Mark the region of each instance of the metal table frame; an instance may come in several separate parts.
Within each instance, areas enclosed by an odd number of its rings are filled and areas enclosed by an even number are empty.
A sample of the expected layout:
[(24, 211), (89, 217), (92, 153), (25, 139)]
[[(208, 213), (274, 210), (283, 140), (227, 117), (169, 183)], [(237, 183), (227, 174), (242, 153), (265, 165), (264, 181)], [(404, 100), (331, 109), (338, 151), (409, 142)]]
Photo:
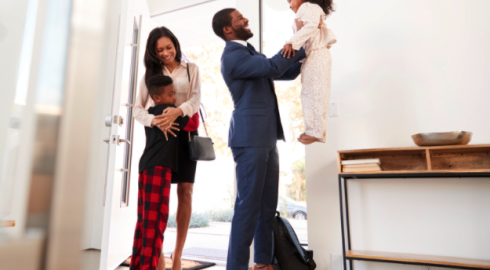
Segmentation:
[[(490, 172), (466, 172), (462, 173), (458, 172), (447, 172), (443, 173), (409, 173), (377, 174), (338, 174), (340, 208), (341, 220), (342, 242), (342, 248), (343, 264), (344, 270), (353, 270), (353, 260), (357, 260), (394, 263), (420, 265), (424, 265), (429, 266), (451, 268), (450, 266), (445, 265), (421, 263), (395, 262), (387, 260), (377, 259), (350, 258), (346, 258), (346, 252), (352, 248), (351, 241), (349, 214), (347, 181), (349, 179), (371, 179), (394, 178), (471, 178), (475, 178), (490, 177)], [(477, 268), (454, 267), (452, 268), (465, 269), (481, 269)], [(348, 264), (350, 268), (346, 268)]]

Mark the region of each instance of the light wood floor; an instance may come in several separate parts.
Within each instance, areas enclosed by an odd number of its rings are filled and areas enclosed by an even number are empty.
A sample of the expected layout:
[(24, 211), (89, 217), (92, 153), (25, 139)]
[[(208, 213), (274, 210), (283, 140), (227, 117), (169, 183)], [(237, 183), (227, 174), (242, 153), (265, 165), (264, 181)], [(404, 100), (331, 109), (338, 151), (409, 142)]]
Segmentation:
[[(83, 251), (83, 257), (82, 270), (97, 270), (99, 269), (100, 257), (100, 251), (96, 250), (86, 250), (88, 251)], [(225, 270), (227, 266), (223, 265), (218, 265), (204, 269), (207, 270)], [(115, 270), (129, 270), (129, 267), (124, 267), (120, 266)]]

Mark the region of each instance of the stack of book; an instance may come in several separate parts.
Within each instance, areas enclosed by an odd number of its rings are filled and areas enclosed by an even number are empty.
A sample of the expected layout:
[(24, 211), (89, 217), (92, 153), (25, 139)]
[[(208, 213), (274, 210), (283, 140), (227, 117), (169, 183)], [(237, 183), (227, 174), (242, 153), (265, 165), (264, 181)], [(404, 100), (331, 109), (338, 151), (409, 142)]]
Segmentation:
[(382, 170), (380, 166), (380, 160), (378, 159), (360, 159), (358, 160), (345, 160), (341, 162), (342, 166), (342, 172), (371, 172), (382, 171)]

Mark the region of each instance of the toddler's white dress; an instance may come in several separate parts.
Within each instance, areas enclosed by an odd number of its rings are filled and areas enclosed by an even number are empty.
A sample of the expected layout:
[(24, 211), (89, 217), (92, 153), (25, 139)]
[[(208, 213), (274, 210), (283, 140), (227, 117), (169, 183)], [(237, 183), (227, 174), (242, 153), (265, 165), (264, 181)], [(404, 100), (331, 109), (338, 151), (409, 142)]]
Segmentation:
[(329, 47), (336, 42), (335, 34), (323, 23), (320, 30), (318, 25), (324, 21), (326, 16), (322, 9), (319, 5), (305, 2), (300, 7), (296, 15), (295, 24), (293, 25), (294, 35), (287, 43), (292, 45), (293, 49), (297, 50), (302, 47), (305, 49), (307, 57), (304, 61), (301, 71), (302, 90), (301, 95), (303, 114), (306, 134), (320, 139), (320, 142), (326, 142), (326, 133), (328, 112), (331, 84), (331, 57)]

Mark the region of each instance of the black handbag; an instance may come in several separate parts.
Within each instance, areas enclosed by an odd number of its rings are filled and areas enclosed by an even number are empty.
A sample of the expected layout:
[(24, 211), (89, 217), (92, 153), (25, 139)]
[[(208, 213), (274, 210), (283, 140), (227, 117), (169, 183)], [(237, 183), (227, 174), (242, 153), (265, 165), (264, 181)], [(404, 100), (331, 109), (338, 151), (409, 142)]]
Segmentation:
[[(215, 160), (216, 156), (215, 155), (214, 144), (212, 140), (209, 136), (207, 130), (204, 118), (201, 109), (199, 111), (206, 134), (206, 137), (194, 136), (193, 137), (189, 131), (189, 149), (190, 159), (196, 161), (210, 161)], [(187, 69), (188, 79), (190, 83), (189, 67), (187, 64)]]

